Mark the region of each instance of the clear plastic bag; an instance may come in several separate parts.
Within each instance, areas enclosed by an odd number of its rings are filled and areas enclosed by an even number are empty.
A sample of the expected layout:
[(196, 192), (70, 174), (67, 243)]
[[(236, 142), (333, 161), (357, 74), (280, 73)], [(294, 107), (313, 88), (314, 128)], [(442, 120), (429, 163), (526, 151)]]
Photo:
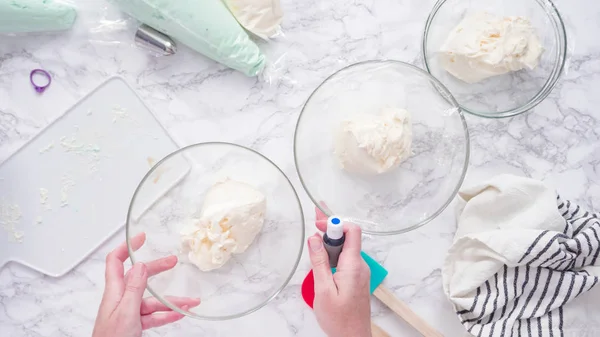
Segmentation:
[(97, 38), (107, 41), (117, 42), (115, 33), (130, 29), (135, 20), (125, 18), (123, 14), (104, 0), (0, 0), (0, 35), (20, 37), (29, 33), (35, 35), (54, 34), (69, 30), (74, 31), (78, 38), (82, 33), (86, 35), (82, 38), (88, 38), (93, 41)]
[(254, 35), (266, 40), (282, 35), (281, 24), (283, 17), (283, 13), (281, 7), (280, 0), (222, 0), (224, 2), (240, 24), (248, 31)]
[(158, 0), (110, 0), (122, 10), (131, 16), (212, 59), (244, 73), (249, 76), (256, 76), (264, 69), (266, 61), (264, 56), (258, 47), (238, 23), (221, 0), (180, 0), (176, 1)]
[[(30, 4), (34, 1), (46, 4), (42, 7), (29, 8), (27, 13), (31, 13), (47, 6), (61, 6), (73, 14), (74, 22), (60, 27), (37, 26), (24, 29), (8, 29), (0, 30), (6, 48), (17, 49), (32, 43), (40, 43), (58, 34), (64, 34), (65, 29), (69, 29), (69, 39), (76, 40), (86, 39), (102, 52), (109, 52), (115, 47), (133, 49), (140, 48), (140, 44), (136, 44), (136, 33), (142, 24), (146, 24), (154, 29), (167, 35), (178, 44), (184, 44), (218, 62), (240, 71), (249, 76), (259, 76), (259, 82), (270, 85), (291, 82), (286, 76), (286, 50), (285, 39), (276, 44), (272, 43), (255, 43), (221, 0), (86, 0), (0, 0), (4, 2), (0, 9), (7, 8), (6, 3)], [(151, 55), (160, 56), (169, 54), (151, 51)], [(268, 62), (263, 49), (270, 56)], [(24, 34), (29, 36), (24, 40)]]
[(44, 32), (68, 30), (73, 26), (77, 16), (76, 8), (69, 2), (62, 0), (5, 0), (0, 2), (0, 33), (19, 33)]

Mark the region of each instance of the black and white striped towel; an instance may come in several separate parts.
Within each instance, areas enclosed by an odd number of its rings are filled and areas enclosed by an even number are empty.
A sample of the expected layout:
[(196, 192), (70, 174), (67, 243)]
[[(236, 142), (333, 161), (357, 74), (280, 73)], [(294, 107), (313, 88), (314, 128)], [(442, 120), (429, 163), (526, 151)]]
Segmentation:
[(592, 267), (600, 265), (600, 222), (597, 215), (587, 211), (569, 201), (564, 201), (552, 190), (539, 181), (507, 175), (501, 175), (483, 185), (461, 191), (457, 217), (458, 227), (455, 240), (450, 250), (443, 269), (444, 292), (453, 303), (460, 321), (473, 336), (582, 336), (564, 321), (576, 315), (567, 310), (586, 310), (575, 306), (565, 306), (597, 285), (600, 268)]

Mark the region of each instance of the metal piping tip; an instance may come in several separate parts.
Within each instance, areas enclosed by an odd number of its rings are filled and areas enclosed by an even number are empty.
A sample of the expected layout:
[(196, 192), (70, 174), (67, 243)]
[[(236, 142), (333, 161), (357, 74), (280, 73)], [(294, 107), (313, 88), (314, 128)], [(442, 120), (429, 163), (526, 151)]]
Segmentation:
[(168, 36), (145, 24), (144, 24), (137, 29), (135, 36), (135, 41), (137, 45), (156, 54), (163, 56), (173, 55), (177, 52), (177, 48), (175, 42)]

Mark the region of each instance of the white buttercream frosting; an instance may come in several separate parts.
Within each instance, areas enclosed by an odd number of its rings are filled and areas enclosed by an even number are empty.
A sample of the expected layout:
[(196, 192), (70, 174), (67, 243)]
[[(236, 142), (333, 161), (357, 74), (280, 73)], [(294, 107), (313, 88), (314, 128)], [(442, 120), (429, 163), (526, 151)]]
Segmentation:
[(266, 199), (264, 195), (253, 187), (247, 184), (230, 180), (226, 180), (211, 187), (206, 196), (199, 217), (194, 219), (180, 232), (183, 252), (187, 254), (190, 261), (203, 271), (208, 271), (222, 267), (234, 254), (243, 253), (251, 245), (264, 224), (266, 208)]
[(379, 174), (387, 172), (397, 167), (411, 155), (412, 135), (412, 127), (410, 113), (404, 109), (386, 108), (378, 115), (365, 114), (356, 116), (342, 122), (335, 136), (335, 154), (342, 168), (350, 172), (364, 174)]
[(237, 20), (245, 29), (262, 38), (267, 39), (275, 36), (280, 33), (280, 25), (282, 21), (283, 14), (279, 0), (223, 0)]
[(441, 48), (441, 59), (442, 65), (450, 74), (467, 83), (475, 83), (490, 77), (524, 69), (533, 69), (538, 66), (540, 57), (544, 50), (536, 31), (527, 18), (518, 16), (498, 17), (486, 12), (479, 12), (466, 16), (451, 32)]

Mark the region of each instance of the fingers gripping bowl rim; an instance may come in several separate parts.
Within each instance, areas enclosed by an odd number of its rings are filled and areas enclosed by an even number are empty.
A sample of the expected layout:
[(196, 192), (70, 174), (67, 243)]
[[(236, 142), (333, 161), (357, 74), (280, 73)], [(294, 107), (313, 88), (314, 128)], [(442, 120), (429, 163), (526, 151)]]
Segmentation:
[[(178, 255), (179, 263), (171, 270), (149, 278), (147, 289), (159, 301), (174, 311), (200, 320), (219, 321), (238, 318), (254, 312), (268, 304), (286, 287), (296, 270), (302, 255), (305, 234), (304, 219), (299, 197), (290, 181), (280, 168), (265, 156), (251, 149), (230, 143), (211, 142), (191, 145), (174, 152), (157, 162), (144, 177), (134, 193), (127, 215), (126, 236), (131, 263), (146, 262), (170, 255)], [(187, 257), (180, 252), (179, 231), (184, 220), (191, 214), (196, 215), (208, 188), (224, 178), (230, 178), (256, 187), (267, 198), (267, 209), (264, 226), (251, 246), (243, 253), (234, 255), (222, 268), (204, 273), (187, 261)], [(183, 310), (167, 300), (167, 296), (200, 298), (202, 302), (198, 307)], [(150, 207), (144, 204), (149, 194), (157, 191), (155, 182), (175, 183), (160, 191), (161, 195)], [(130, 240), (137, 232), (146, 232), (146, 243), (137, 251), (132, 250)], [(169, 180), (175, 173), (187, 172), (181, 180)]]
[[(314, 204), (328, 216), (335, 215), (359, 225), (365, 234), (380, 235), (390, 235), (408, 232), (428, 223), (443, 211), (454, 198), (465, 177), (470, 154), (470, 141), (466, 122), (457, 102), (443, 84), (423, 70), (404, 62), (389, 60), (374, 60), (354, 64), (344, 68), (325, 79), (308, 98), (297, 123), (294, 139), (294, 154), (296, 167), (301, 183)], [(333, 155), (333, 134), (342, 121), (355, 114), (378, 113), (381, 108), (392, 106), (410, 111), (413, 122), (413, 155), (395, 171), (372, 177), (357, 176), (342, 170)]]

